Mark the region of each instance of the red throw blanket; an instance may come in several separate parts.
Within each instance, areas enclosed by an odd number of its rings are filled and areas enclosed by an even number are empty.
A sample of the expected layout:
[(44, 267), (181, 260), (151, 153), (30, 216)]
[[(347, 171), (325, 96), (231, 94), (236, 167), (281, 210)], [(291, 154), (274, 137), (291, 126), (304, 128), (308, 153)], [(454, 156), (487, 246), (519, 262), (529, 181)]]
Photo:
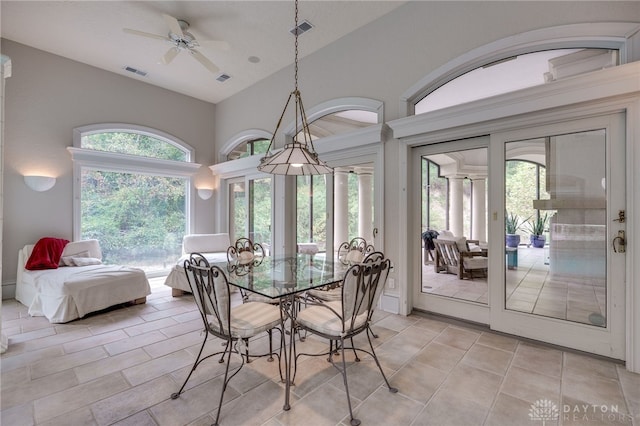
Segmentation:
[(25, 267), (28, 270), (57, 269), (64, 248), (69, 241), (65, 239), (54, 238), (50, 237), (44, 237), (37, 241), (29, 258)]

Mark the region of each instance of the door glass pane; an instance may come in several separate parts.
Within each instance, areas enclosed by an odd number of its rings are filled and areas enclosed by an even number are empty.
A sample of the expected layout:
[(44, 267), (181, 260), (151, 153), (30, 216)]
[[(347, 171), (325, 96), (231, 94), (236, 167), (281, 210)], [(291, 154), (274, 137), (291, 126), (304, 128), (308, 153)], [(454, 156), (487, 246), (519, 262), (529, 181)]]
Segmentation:
[(606, 130), (596, 130), (520, 141), (508, 142), (505, 146), (505, 202), (507, 218), (516, 219), (516, 233), (520, 238), (519, 243), (512, 241), (508, 227), (506, 241), (506, 309), (603, 327), (606, 327), (606, 258), (607, 254), (606, 233), (606, 162)]
[(229, 217), (231, 222), (229, 227), (231, 235), (230, 236), (231, 241), (234, 241), (242, 237), (246, 237), (246, 219), (247, 215), (245, 181), (235, 182), (229, 184)]
[(313, 254), (326, 251), (327, 213), (327, 192), (326, 177), (323, 175), (297, 176), (297, 235), (298, 251)]
[(487, 274), (488, 270), (487, 227), (487, 148), (478, 148), (423, 156), (421, 162), (422, 238), (422, 292), (487, 304), (488, 300)]
[(249, 181), (250, 189), (249, 228), (249, 237), (252, 241), (262, 244), (267, 250), (271, 245), (271, 216), (272, 208), (271, 185), (271, 178), (260, 178)]

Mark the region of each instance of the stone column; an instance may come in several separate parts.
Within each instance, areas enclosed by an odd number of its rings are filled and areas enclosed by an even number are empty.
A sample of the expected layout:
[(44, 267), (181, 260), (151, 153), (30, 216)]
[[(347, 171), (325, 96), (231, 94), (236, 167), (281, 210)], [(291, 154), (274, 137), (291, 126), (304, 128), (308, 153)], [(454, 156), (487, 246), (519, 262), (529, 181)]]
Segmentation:
[(472, 229), (470, 238), (482, 241), (487, 241), (486, 205), (486, 178), (474, 178), (472, 181)]
[(359, 202), (358, 227), (358, 236), (363, 237), (369, 244), (373, 243), (373, 216), (372, 195), (373, 172), (369, 169), (357, 169), (358, 183), (358, 198)]
[(463, 178), (453, 177), (449, 177), (449, 183), (450, 197), (449, 204), (449, 230), (457, 237), (463, 236)]
[(348, 174), (348, 170), (336, 168), (334, 171), (334, 215), (334, 251), (336, 251), (341, 243), (347, 241), (348, 237)]

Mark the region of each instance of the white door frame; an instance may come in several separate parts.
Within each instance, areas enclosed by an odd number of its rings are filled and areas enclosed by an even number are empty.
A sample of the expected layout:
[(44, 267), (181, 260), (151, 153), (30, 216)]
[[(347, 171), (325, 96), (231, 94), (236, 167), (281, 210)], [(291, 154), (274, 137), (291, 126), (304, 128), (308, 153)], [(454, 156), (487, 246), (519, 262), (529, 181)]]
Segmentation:
[[(573, 133), (599, 129), (606, 129), (607, 186), (618, 190), (607, 190), (607, 230), (606, 245), (607, 249), (606, 286), (606, 327), (600, 327), (506, 309), (505, 266), (505, 256), (491, 256), (489, 270), (498, 271), (493, 277), (490, 294), (491, 328), (503, 332), (568, 347), (617, 359), (625, 359), (625, 254), (612, 254), (611, 244), (613, 231), (626, 225), (614, 226), (615, 215), (621, 208), (626, 211), (624, 165), (620, 166), (620, 162), (624, 162), (624, 114), (617, 113), (566, 122), (548, 124), (511, 131), (494, 133), (491, 136), (491, 146), (493, 154), (490, 158), (489, 173), (490, 181), (494, 186), (489, 204), (497, 214), (497, 220), (491, 221), (490, 227), (490, 235), (501, 235), (504, 231), (504, 222), (505, 200), (504, 196), (505, 176), (505, 143), (549, 136)], [(502, 238), (495, 238), (489, 242), (489, 252), (502, 253), (504, 249)]]
[[(640, 61), (586, 74), (544, 85), (423, 114), (399, 119), (388, 123), (392, 130), (394, 139), (399, 140), (398, 164), (404, 167), (405, 172), (400, 174), (399, 190), (402, 194), (400, 207), (406, 224), (411, 223), (411, 213), (408, 208), (407, 189), (412, 176), (406, 166), (410, 161), (410, 147), (546, 124), (620, 112), (626, 114), (627, 207), (627, 259), (634, 259), (640, 251), (636, 242), (640, 240), (640, 150), (640, 89)], [(634, 372), (640, 372), (640, 281), (640, 262), (626, 262), (626, 353), (625, 357), (627, 369)], [(410, 235), (411, 226), (400, 227), (406, 245), (399, 247), (400, 256), (395, 268), (399, 283), (399, 305), (401, 314), (409, 314), (413, 308), (412, 299), (413, 280), (411, 272), (418, 256), (402, 256), (408, 253), (416, 252), (414, 240)], [(491, 211), (489, 230), (495, 221)]]

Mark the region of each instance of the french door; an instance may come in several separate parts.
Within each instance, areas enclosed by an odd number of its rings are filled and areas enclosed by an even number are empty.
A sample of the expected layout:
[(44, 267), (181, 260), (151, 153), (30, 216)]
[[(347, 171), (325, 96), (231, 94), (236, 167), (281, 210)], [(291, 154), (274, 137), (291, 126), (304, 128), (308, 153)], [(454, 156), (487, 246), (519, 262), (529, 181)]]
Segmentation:
[(244, 237), (249, 238), (254, 242), (262, 244), (268, 251), (272, 244), (272, 177), (246, 177), (230, 179), (228, 183), (229, 209), (229, 228), (231, 241)]
[[(495, 330), (577, 349), (617, 359), (625, 358), (625, 192), (625, 154), (624, 117), (621, 113), (492, 134), (488, 136), (412, 148), (413, 199), (421, 201), (412, 205), (414, 213), (413, 235), (421, 234), (420, 251), (414, 255), (414, 273), (413, 304), (416, 308), (486, 324)], [(451, 231), (454, 236), (482, 242), (482, 230), (486, 223), (486, 273), (460, 276), (431, 256), (424, 231)], [(505, 219), (516, 216), (518, 220), (516, 233), (521, 240), (514, 245), (506, 239)], [(530, 240), (535, 222), (539, 225), (544, 242)]]
[[(491, 181), (503, 190), (494, 192), (491, 201), (498, 218), (507, 213), (515, 196), (508, 196), (504, 188), (513, 187), (515, 177), (507, 165), (516, 158), (526, 159), (526, 152), (536, 152), (543, 155), (545, 172), (540, 184), (542, 197), (530, 201), (538, 218), (546, 218), (543, 234), (547, 240), (541, 248), (520, 244), (515, 250), (491, 259), (491, 265), (503, 271), (491, 287), (491, 327), (497, 330), (619, 359), (625, 358), (625, 213), (626, 207), (624, 114), (602, 116), (491, 135)], [(490, 251), (507, 251), (501, 241), (492, 241)], [(496, 233), (504, 229), (496, 219), (491, 230)]]

